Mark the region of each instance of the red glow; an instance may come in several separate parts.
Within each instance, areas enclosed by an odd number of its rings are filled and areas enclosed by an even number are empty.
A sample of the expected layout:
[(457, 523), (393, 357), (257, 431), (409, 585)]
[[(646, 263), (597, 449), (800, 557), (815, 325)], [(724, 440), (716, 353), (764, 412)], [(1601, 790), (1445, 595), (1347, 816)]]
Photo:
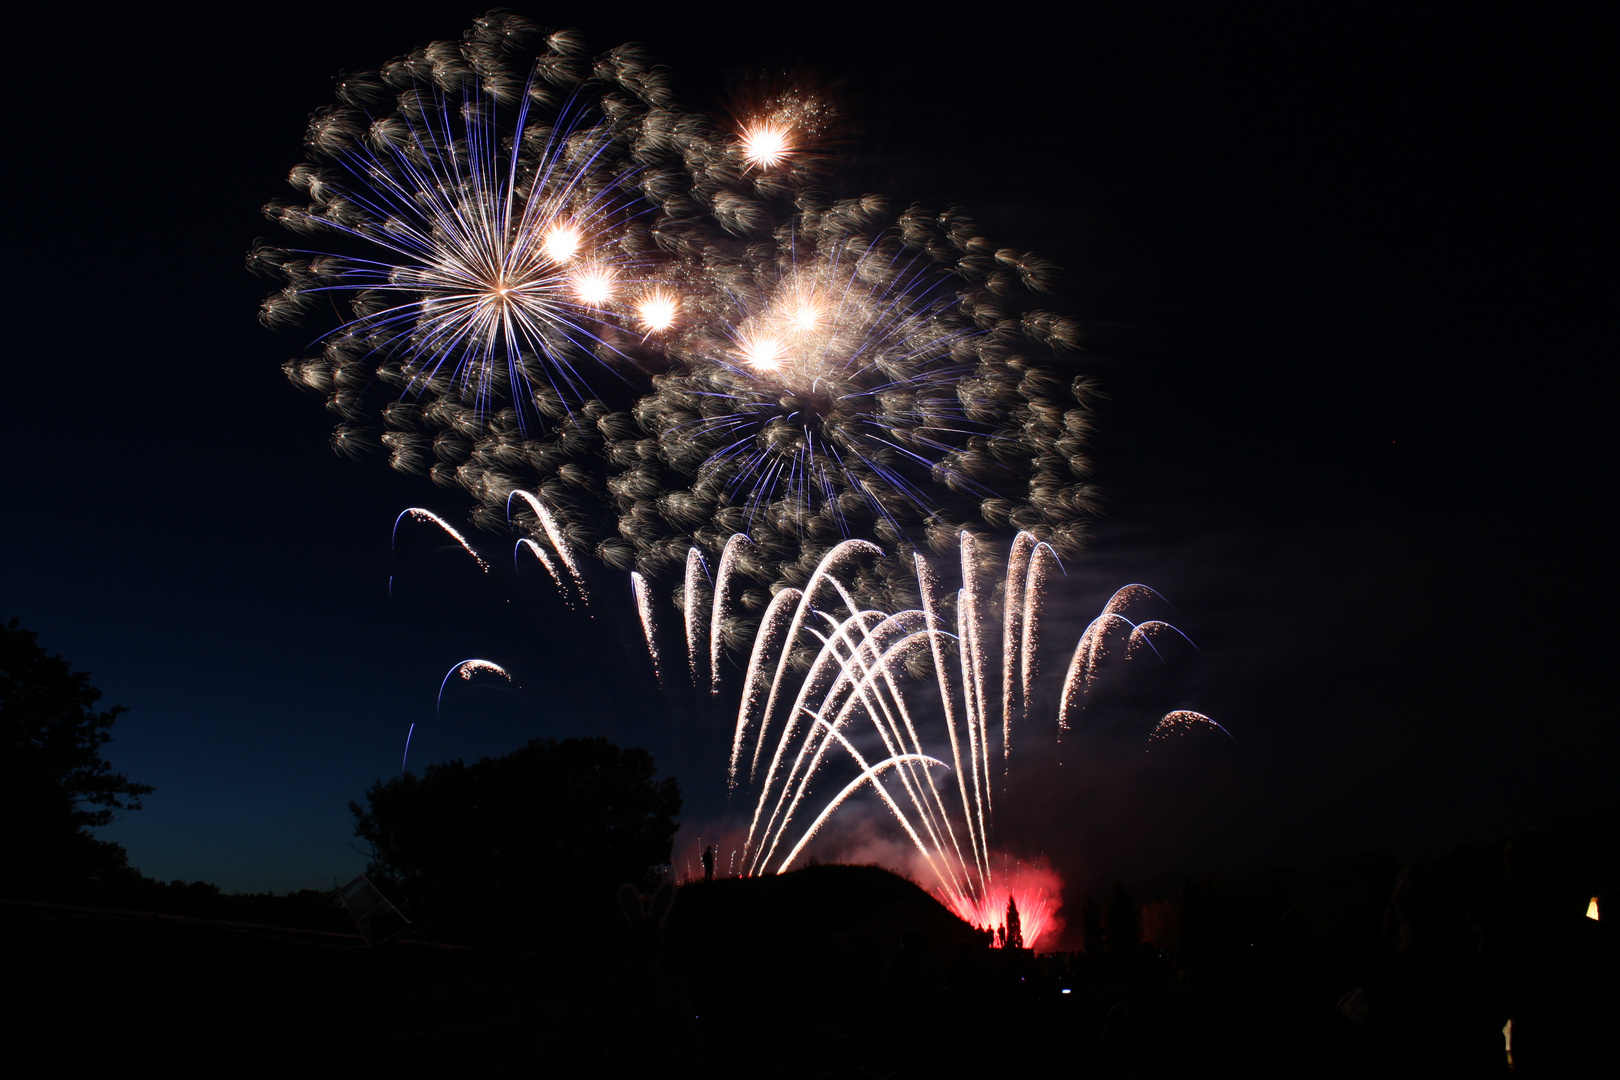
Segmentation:
[(1008, 896), (1013, 898), (1019, 913), (1024, 946), (1036, 950), (1043, 938), (1054, 937), (1064, 923), (1056, 916), (1061, 903), (1062, 880), (1043, 857), (1032, 862), (1015, 862), (992, 870), (989, 888), (980, 896), (954, 895), (938, 889), (935, 894), (956, 915), (972, 925), (994, 931), (1005, 930)]

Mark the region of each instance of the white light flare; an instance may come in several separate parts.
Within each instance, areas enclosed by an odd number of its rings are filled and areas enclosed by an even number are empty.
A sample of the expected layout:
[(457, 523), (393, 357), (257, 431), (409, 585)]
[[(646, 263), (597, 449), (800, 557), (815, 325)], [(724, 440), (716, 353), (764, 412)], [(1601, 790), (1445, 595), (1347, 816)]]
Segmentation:
[(817, 299), (810, 294), (797, 298), (790, 314), (790, 323), (794, 331), (801, 334), (813, 333), (821, 327), (826, 318), (824, 309)]
[(749, 366), (762, 371), (779, 371), (788, 358), (788, 351), (784, 342), (777, 336), (766, 333), (743, 336), (738, 342), (740, 358)]
[(584, 267), (571, 278), (572, 291), (579, 302), (585, 306), (598, 308), (606, 306), (614, 297), (616, 285), (616, 277), (611, 268), (599, 266)]
[(744, 159), (750, 167), (766, 169), (773, 168), (785, 162), (793, 149), (793, 132), (791, 127), (777, 120), (764, 120), (751, 123), (741, 133), (740, 144)]
[(546, 258), (559, 265), (570, 261), (580, 252), (584, 243), (583, 236), (578, 227), (568, 223), (559, 223), (547, 229), (542, 238), (541, 249)]
[(636, 305), (636, 316), (644, 330), (649, 335), (670, 330), (675, 324), (680, 312), (680, 299), (674, 294), (661, 289), (656, 289), (641, 298)]

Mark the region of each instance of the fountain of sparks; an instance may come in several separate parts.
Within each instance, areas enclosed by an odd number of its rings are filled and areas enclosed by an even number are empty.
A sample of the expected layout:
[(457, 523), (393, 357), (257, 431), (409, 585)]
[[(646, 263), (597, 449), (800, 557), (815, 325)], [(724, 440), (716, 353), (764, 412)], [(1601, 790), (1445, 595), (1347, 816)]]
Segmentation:
[[(1053, 549), (1025, 531), (1014, 539), (1001, 575), (1000, 648), (992, 652), (995, 575), (985, 572), (980, 540), (965, 531), (960, 540), (961, 587), (948, 598), (927, 559), (913, 555), (921, 607), (891, 613), (860, 606), (843, 576), (883, 551), (868, 540), (845, 540), (827, 553), (802, 588), (781, 588), (765, 609), (750, 651), (728, 757), (727, 788), (753, 797), (746, 834), (724, 861), (733, 873), (749, 876), (786, 872), (841, 809), (871, 789), (904, 833), (939, 899), (967, 923), (1004, 931), (1009, 898), (1018, 907), (1026, 944), (1033, 948), (1054, 922), (1062, 882), (1044, 860), (1018, 861), (996, 851), (992, 842), (995, 804), (1009, 798), (1014, 732), (1037, 722), (1032, 711), (1046, 582), (1059, 561)], [(1057, 740), (1070, 731), (1111, 655), (1160, 654), (1159, 638), (1191, 640), (1167, 621), (1131, 619), (1132, 606), (1162, 597), (1143, 584), (1119, 588), (1081, 634), (1066, 669), (1054, 725)], [(699, 686), (706, 666), (711, 695), (721, 690), (722, 626), (735, 617), (736, 563), (752, 544), (738, 533), (726, 543), (712, 576), (701, 550), (689, 552), (683, 586), (683, 633), (689, 677)], [(539, 500), (519, 491), (539, 519), (552, 550), (521, 540), (543, 563), (564, 600), (584, 597), (584, 584), (569, 543)], [(1178, 709), (1164, 715), (1148, 735), (1149, 746), (1201, 731), (1230, 732), (1202, 713)], [(632, 591), (654, 672), (665, 687), (650, 581), (633, 572)], [(487, 570), (487, 563), (442, 518), (414, 509), (403, 514), (437, 526)], [(485, 671), (510, 679), (510, 675), (489, 661), (465, 661), (445, 677)], [(920, 681), (909, 672), (931, 667), (937, 702), (919, 703)], [(837, 771), (844, 784), (817, 805), (813, 787)], [(943, 732), (929, 729), (918, 717), (943, 719)], [(999, 687), (991, 675), (999, 653)]]
[[(803, 587), (779, 590), (763, 615), (748, 662), (729, 755), (728, 785), (753, 795), (746, 837), (733, 856), (742, 875), (778, 874), (792, 867), (819, 832), (847, 805), (870, 788), (910, 842), (942, 902), (972, 925), (1002, 929), (1010, 896), (1021, 915), (1025, 942), (1032, 948), (1052, 923), (1062, 882), (1044, 862), (1020, 863), (998, 854), (992, 846), (994, 804), (1007, 797), (1014, 729), (1031, 722), (1031, 691), (1036, 678), (1045, 581), (1059, 561), (1050, 547), (1021, 532), (1012, 544), (1003, 579), (999, 687), (992, 686), (991, 614), (993, 581), (980, 568), (979, 541), (965, 533), (961, 542), (962, 586), (949, 604), (927, 560), (914, 557), (922, 607), (893, 613), (861, 608), (840, 576), (863, 557), (883, 554), (868, 541), (847, 540), (829, 551)], [(1080, 637), (1067, 671), (1055, 730), (1061, 740), (1111, 652), (1157, 652), (1156, 637), (1186, 635), (1162, 620), (1131, 621), (1131, 604), (1158, 595), (1143, 585), (1130, 585), (1117, 591)], [(686, 627), (689, 666), (696, 682), (701, 640), (699, 586), (707, 584), (706, 566), (697, 555), (688, 564)], [(739, 535), (728, 545), (712, 587), (710, 661), (718, 657), (718, 630), (730, 588), (727, 556), (748, 542)], [(1162, 718), (1149, 740), (1220, 725), (1199, 713), (1181, 709)], [(923, 712), (909, 668), (931, 665), (939, 706)], [(812, 789), (840, 766), (849, 779), (818, 804)], [(944, 732), (926, 731), (918, 717), (938, 713)]]

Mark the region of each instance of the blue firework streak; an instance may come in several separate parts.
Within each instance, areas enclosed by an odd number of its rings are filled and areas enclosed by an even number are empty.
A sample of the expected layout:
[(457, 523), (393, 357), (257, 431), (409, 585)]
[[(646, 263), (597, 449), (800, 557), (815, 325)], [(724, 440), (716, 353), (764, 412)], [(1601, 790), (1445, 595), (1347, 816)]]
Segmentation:
[(604, 375), (598, 355), (614, 353), (605, 336), (626, 311), (640, 261), (629, 249), (634, 196), (631, 170), (604, 120), (592, 123), (575, 87), (551, 107), (559, 60), (570, 56), (570, 42), (554, 39), (552, 51), (528, 72), (517, 72), (499, 47), (430, 50), (394, 65), (381, 76), (351, 78), (341, 87), (346, 103), (316, 115), (306, 141), (321, 163), (296, 166), (289, 181), (310, 199), (307, 204), (271, 203), (268, 215), (290, 229), (353, 241), (354, 253), (259, 248), (255, 256), (287, 277), (288, 285), (264, 303), (264, 321), (277, 325), (345, 299), (353, 316), (325, 337), (323, 357), (289, 364), (290, 375), (332, 392), (338, 412), (351, 412), (353, 395), (376, 375), (406, 398), (452, 396), (486, 414), (511, 400), (522, 424), (536, 383), (544, 384), (547, 400), (582, 402)]

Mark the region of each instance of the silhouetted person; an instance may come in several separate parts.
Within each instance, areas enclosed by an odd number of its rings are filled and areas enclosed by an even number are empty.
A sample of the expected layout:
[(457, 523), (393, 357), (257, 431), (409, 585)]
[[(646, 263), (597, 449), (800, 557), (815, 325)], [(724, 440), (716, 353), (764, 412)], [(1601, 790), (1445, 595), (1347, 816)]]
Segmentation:
[(1512, 1021), (1512, 1052), (1515, 1075), (1534, 1076), (1614, 1075), (1620, 1067), (1616, 1052), (1617, 1007), (1615, 957), (1607, 927), (1585, 916), (1589, 901), (1556, 834), (1533, 829), (1514, 838), (1503, 852), (1511, 891), (1510, 921), (1491, 945), (1488, 955), (1502, 990), (1502, 1014)]
[(1400, 943), (1394, 957), (1366, 987), (1364, 1019), (1389, 1076), (1476, 1077), (1504, 1074), (1506, 1063), (1499, 1020), (1483, 977), (1483, 963), (1466, 918), (1464, 896), (1441, 867), (1417, 865), (1401, 873), (1391, 900), (1400, 925)]
[(662, 968), (663, 926), (675, 901), (675, 890), (666, 879), (647, 903), (631, 884), (620, 886), (618, 901), (629, 928), (625, 964), (620, 976), (605, 984), (596, 1019), (602, 1026), (594, 1041), (607, 1058), (593, 1075), (620, 1076), (645, 1076), (650, 1062), (659, 1062), (679, 1076), (695, 1072), (699, 1061), (694, 1009), (684, 981)]
[(1101, 956), (1104, 946), (1104, 936), (1100, 911), (1089, 894), (1081, 910), (1083, 952), (1089, 960), (1095, 961)]
[(702, 863), (704, 870), (704, 878), (705, 882), (712, 882), (714, 873), (715, 857), (714, 850), (712, 846), (706, 846), (702, 854)]
[(1109, 952), (1125, 958), (1135, 954), (1141, 938), (1140, 923), (1135, 901), (1126, 893), (1122, 882), (1116, 882), (1107, 906), (1107, 948)]

